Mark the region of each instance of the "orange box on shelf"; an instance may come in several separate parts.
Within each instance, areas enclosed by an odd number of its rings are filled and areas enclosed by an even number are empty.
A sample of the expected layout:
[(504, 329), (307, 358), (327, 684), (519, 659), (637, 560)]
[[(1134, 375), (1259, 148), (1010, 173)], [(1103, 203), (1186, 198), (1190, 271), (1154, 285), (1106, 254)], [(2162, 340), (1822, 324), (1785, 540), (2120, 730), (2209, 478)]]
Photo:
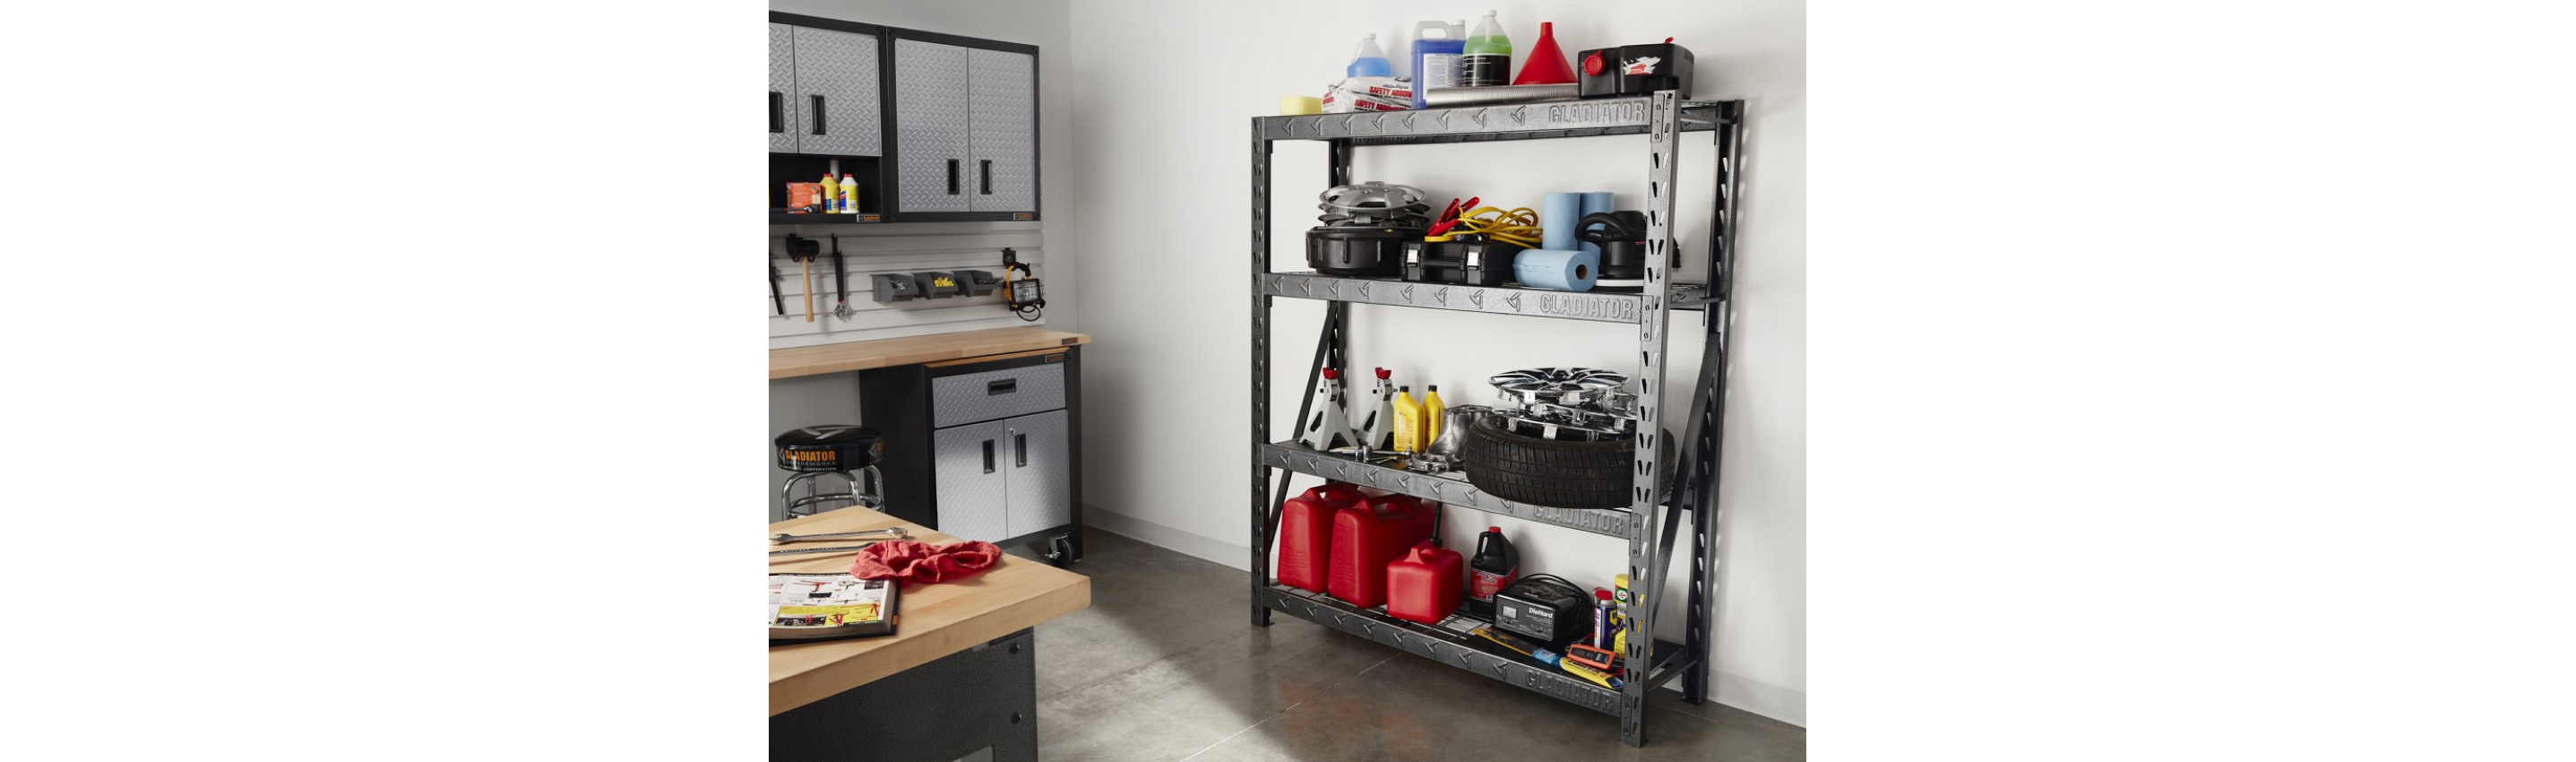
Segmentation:
[(816, 211), (824, 201), (820, 183), (787, 183), (789, 199), (786, 213), (808, 213)]

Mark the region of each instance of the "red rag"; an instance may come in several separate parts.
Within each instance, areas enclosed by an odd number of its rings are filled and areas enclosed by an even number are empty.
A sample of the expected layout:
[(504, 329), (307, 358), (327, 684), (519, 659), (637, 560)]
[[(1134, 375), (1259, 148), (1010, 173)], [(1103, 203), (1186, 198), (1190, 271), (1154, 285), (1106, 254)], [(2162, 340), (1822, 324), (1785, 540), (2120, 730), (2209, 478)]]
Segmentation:
[(995, 544), (979, 541), (965, 541), (935, 546), (919, 541), (895, 540), (878, 542), (859, 551), (851, 569), (852, 576), (861, 579), (900, 579), (907, 590), (926, 584), (959, 581), (979, 574), (998, 564), (1002, 554)]

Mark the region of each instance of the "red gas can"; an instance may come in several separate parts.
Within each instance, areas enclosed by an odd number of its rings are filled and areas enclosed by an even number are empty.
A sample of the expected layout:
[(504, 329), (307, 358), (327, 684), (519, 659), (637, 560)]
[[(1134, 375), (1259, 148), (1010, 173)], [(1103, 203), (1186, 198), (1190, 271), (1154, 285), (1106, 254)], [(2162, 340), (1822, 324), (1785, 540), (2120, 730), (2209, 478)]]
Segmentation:
[(1390, 563), (1387, 568), (1387, 612), (1392, 617), (1434, 625), (1456, 610), (1463, 600), (1464, 562), (1460, 554), (1440, 548), (1426, 540), (1415, 545), (1405, 556)]
[(1412, 545), (1433, 537), (1437, 518), (1427, 507), (1411, 496), (1392, 494), (1369, 498), (1364, 503), (1341, 510), (1335, 517), (1331, 540), (1332, 553), (1329, 561), (1328, 594), (1361, 607), (1374, 607), (1386, 603), (1386, 567)]
[(1328, 569), (1334, 518), (1341, 509), (1358, 505), (1367, 496), (1354, 486), (1342, 483), (1328, 483), (1308, 490), (1287, 502), (1282, 510), (1277, 577), (1280, 583), (1316, 592), (1327, 590)]

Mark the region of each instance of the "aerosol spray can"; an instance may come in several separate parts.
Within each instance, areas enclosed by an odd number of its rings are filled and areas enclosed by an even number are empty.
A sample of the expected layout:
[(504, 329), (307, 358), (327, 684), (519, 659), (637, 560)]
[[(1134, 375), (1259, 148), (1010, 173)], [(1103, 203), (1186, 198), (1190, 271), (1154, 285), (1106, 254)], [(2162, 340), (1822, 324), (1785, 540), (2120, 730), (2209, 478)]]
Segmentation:
[(1614, 577), (1613, 601), (1615, 610), (1612, 614), (1616, 631), (1610, 647), (1625, 656), (1626, 648), (1628, 612), (1635, 610), (1636, 598), (1630, 587), (1630, 579), (1628, 574), (1622, 573)]

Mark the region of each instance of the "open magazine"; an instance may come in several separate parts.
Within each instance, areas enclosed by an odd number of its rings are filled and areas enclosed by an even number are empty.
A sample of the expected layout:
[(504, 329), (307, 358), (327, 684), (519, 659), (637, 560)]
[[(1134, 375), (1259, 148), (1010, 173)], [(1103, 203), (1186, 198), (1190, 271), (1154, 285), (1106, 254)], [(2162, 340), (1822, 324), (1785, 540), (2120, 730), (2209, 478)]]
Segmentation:
[(898, 580), (860, 580), (847, 573), (782, 573), (768, 575), (770, 639), (774, 644), (779, 642), (890, 635), (896, 631), (900, 586)]

